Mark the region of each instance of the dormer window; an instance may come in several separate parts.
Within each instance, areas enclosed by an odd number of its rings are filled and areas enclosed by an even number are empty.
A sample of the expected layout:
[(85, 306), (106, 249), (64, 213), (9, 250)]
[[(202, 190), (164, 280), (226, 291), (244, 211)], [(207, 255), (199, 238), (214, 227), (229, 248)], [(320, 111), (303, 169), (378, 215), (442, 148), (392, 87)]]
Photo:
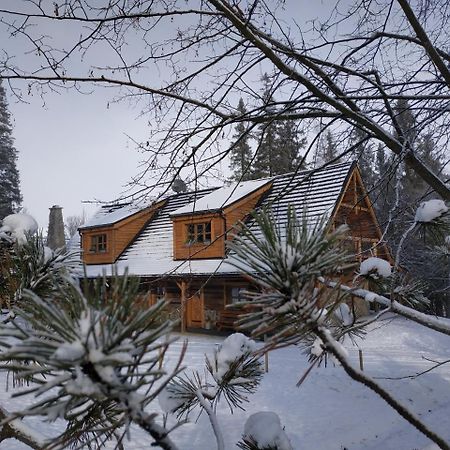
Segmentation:
[(107, 252), (107, 235), (105, 234), (98, 234), (96, 235), (92, 235), (91, 238), (90, 252), (93, 253), (103, 253)]
[(192, 224), (192, 223), (186, 225), (186, 241), (188, 245), (197, 244), (211, 244), (211, 221), (208, 222), (196, 223)]

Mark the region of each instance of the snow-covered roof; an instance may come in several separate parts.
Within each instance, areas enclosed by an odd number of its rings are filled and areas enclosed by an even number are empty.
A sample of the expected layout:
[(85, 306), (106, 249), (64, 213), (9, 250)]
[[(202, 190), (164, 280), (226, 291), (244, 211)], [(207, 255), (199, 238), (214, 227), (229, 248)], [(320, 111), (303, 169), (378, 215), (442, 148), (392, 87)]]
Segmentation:
[(231, 185), (217, 189), (212, 192), (193, 202), (183, 206), (177, 209), (170, 214), (172, 216), (197, 213), (218, 211), (227, 207), (247, 196), (270, 182), (272, 179), (261, 179), (259, 180), (246, 181), (233, 183)]
[[(304, 217), (308, 223), (312, 224), (322, 219), (326, 221), (330, 219), (335, 209), (346, 182), (350, 174), (350, 170), (353, 166), (352, 162), (333, 165), (319, 170), (302, 171), (295, 174), (285, 174), (274, 178), (272, 187), (261, 204), (259, 208), (270, 208), (275, 223), (282, 228), (286, 225), (288, 217), (288, 209), (293, 208), (300, 220)], [(248, 226), (257, 234), (259, 230), (256, 224), (249, 223)]]
[[(184, 205), (190, 204), (195, 200), (200, 200), (202, 196), (209, 194), (212, 189), (199, 192), (183, 193), (170, 197), (159, 213), (146, 227), (130, 246), (123, 253), (115, 265), (116, 273), (121, 274), (127, 267), (130, 274), (145, 276), (168, 274), (166, 275), (178, 275), (188, 273), (200, 275), (219, 271), (237, 271), (221, 260), (213, 259), (181, 261), (173, 259), (173, 226), (171, 218), (171, 213)], [(110, 274), (112, 269), (111, 265), (88, 265), (86, 268), (88, 277), (93, 277), (103, 273)]]
[(95, 213), (93, 217), (78, 229), (83, 229), (102, 226), (111, 225), (116, 223), (133, 215), (137, 213), (143, 209), (142, 205), (138, 205), (130, 203), (122, 204), (107, 205), (103, 206)]
[[(237, 269), (230, 265), (228, 258), (222, 259), (194, 259), (183, 261), (173, 259), (173, 227), (171, 217), (177, 212), (193, 204), (205, 204), (202, 199), (221, 189), (190, 193), (182, 193), (169, 197), (157, 216), (151, 221), (119, 258), (115, 266), (116, 273), (122, 273), (127, 267), (130, 274), (141, 276), (182, 275), (237, 274)], [(281, 227), (287, 223), (288, 207), (294, 207), (299, 217), (303, 215), (309, 220), (316, 220), (320, 218), (329, 219), (337, 205), (351, 171), (352, 163), (345, 163), (326, 167), (317, 171), (306, 171), (278, 176), (271, 179), (272, 186), (259, 208), (270, 207), (275, 220)], [(103, 273), (110, 274), (112, 269), (111, 265), (88, 265), (87, 270), (87, 275), (93, 277)], [(249, 220), (248, 225), (256, 233), (260, 232), (257, 225)], [(268, 180), (259, 180), (262, 187)]]

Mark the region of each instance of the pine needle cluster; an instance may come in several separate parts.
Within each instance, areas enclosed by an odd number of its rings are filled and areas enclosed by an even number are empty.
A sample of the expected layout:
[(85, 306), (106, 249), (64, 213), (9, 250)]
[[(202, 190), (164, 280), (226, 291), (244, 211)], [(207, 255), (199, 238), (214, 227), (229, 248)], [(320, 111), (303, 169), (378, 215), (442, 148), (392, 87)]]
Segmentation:
[(349, 257), (340, 244), (346, 233), (346, 227), (340, 227), (335, 230), (329, 230), (323, 220), (317, 220), (314, 224), (298, 219), (292, 208), (288, 214), (287, 222), (284, 228), (275, 223), (269, 212), (262, 212), (253, 218), (259, 224), (260, 233), (253, 233), (247, 226), (243, 225), (243, 233), (230, 246), (233, 265), (245, 273), (260, 290), (246, 293), (246, 301), (239, 305), (244, 313), (238, 323), (242, 329), (249, 329), (255, 337), (270, 336), (268, 346), (273, 347), (285, 346), (301, 342), (310, 344), (315, 340), (311, 333), (319, 323), (326, 323), (333, 330), (337, 323), (342, 329), (346, 324), (338, 321), (335, 311), (349, 296), (338, 287), (332, 288), (323, 286), (323, 279), (333, 279), (349, 261)]
[(49, 448), (61, 448), (71, 445), (77, 448), (98, 448), (110, 439), (122, 440), (131, 423), (136, 423), (150, 433), (157, 442), (166, 438), (165, 432), (161, 432), (154, 422), (154, 415), (146, 413), (146, 408), (158, 395), (168, 381), (179, 372), (183, 351), (173, 373), (167, 374), (160, 366), (171, 340), (167, 337), (173, 326), (169, 321), (161, 323), (159, 317), (164, 305), (164, 300), (147, 309), (135, 307), (138, 285), (138, 281), (125, 276), (111, 280), (98, 280), (84, 293), (75, 283), (67, 282), (54, 286), (51, 298), (41, 297), (28, 289), (23, 291), (23, 300), (17, 310), (17, 318), (0, 328), (0, 368), (15, 371), (17, 376), (34, 382), (13, 396), (34, 395), (36, 399), (30, 406), (10, 417), (42, 416), (51, 421), (62, 418), (68, 422), (66, 430), (50, 443)]

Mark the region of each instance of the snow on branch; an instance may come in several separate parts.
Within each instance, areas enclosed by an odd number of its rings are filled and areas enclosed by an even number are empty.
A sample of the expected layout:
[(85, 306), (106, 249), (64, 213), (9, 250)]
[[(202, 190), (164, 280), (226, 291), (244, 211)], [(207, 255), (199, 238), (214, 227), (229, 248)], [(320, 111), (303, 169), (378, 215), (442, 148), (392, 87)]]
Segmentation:
[(359, 272), (360, 276), (368, 276), (374, 278), (378, 278), (380, 277), (387, 278), (392, 275), (392, 270), (391, 266), (389, 262), (380, 258), (374, 257), (370, 257), (361, 262)]
[[(260, 291), (247, 294), (248, 300), (239, 306), (248, 312), (241, 317), (240, 324), (250, 330), (254, 336), (270, 333), (265, 349), (294, 344), (304, 344), (314, 364), (329, 353), (339, 361), (348, 375), (375, 392), (406, 420), (443, 449), (449, 450), (450, 446), (404, 405), (399, 402), (385, 389), (368, 375), (353, 367), (348, 360), (346, 351), (342, 344), (343, 337), (362, 330), (365, 324), (364, 320), (359, 323), (352, 321), (347, 308), (341, 306), (351, 296), (358, 296), (381, 305), (434, 329), (450, 334), (450, 323), (426, 315), (401, 304), (396, 301), (367, 290), (347, 287), (333, 280), (348, 258), (340, 250), (340, 241), (343, 237), (342, 229), (330, 232), (324, 227), (318, 229), (304, 222), (299, 222), (292, 213), (284, 230), (273, 222), (268, 214), (264, 213), (255, 218), (260, 227), (260, 234), (254, 234), (244, 227), (244, 237), (231, 247), (235, 253), (235, 266), (243, 269)], [(390, 263), (377, 258), (373, 258), (361, 266), (361, 272), (366, 275), (375, 274), (377, 279), (399, 280), (392, 276)]]
[(237, 446), (243, 450), (294, 450), (281, 424), (280, 419), (276, 413), (268, 411), (263, 411), (251, 415), (247, 420), (244, 427), (244, 433), (242, 441)]
[(255, 355), (256, 345), (254, 341), (240, 333), (235, 333), (226, 338), (221, 346), (215, 349), (212, 357), (206, 356), (206, 366), (209, 376), (203, 376), (197, 371), (173, 378), (159, 395), (159, 402), (164, 412), (174, 414), (179, 418), (187, 418), (196, 407), (207, 414), (216, 438), (217, 450), (224, 450), (224, 438), (215, 411), (217, 404), (223, 397), (230, 408), (231, 413), (235, 407), (243, 409), (242, 404), (247, 401), (247, 394), (253, 393), (259, 385), (263, 373), (261, 360)]
[(427, 223), (437, 219), (444, 214), (448, 212), (448, 208), (443, 200), (437, 199), (434, 199), (422, 202), (416, 211), (415, 218), (415, 222)]
[(5, 217), (2, 222), (2, 226), (0, 228), (0, 240), (2, 239), (11, 240), (18, 243), (20, 245), (24, 244), (27, 240), (27, 236), (36, 233), (38, 229), (38, 225), (36, 221), (33, 217), (28, 214), (22, 213), (18, 213), (16, 214), (12, 214)]

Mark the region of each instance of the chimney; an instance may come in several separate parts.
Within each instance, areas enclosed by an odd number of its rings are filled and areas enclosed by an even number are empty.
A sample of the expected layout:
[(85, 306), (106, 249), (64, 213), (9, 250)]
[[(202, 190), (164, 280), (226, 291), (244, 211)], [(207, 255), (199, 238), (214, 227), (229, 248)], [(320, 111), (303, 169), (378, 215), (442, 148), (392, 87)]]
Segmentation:
[(49, 223), (47, 237), (47, 246), (53, 250), (65, 247), (65, 240), (64, 225), (62, 211), (62, 207), (55, 205), (50, 208), (49, 219)]

